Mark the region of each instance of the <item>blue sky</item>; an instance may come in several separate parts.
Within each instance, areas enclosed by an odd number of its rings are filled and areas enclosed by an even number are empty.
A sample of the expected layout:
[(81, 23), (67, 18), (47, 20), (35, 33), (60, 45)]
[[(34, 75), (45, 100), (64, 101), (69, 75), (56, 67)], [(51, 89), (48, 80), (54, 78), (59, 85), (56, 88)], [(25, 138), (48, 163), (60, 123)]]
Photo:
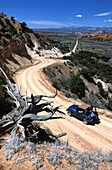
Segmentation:
[(29, 27), (32, 28), (53, 28), (75, 26), (112, 26), (112, 0), (16, 0), (4, 0), (0, 2), (0, 12), (2, 12), (10, 17), (13, 16), (20, 22), (26, 22)]

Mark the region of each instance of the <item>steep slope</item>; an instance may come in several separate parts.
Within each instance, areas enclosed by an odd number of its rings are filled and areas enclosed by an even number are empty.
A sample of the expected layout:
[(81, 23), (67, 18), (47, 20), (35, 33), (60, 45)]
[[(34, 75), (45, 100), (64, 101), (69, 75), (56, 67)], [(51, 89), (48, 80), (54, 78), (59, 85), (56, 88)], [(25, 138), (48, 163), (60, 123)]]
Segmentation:
[[(32, 56), (39, 55), (37, 56), (46, 55), (46, 52), (48, 52), (48, 56), (53, 54), (54, 55), (57, 57), (58, 56), (61, 54), (58, 49), (54, 48), (51, 50), (50, 51), (50, 45), (48, 41), (40, 35), (38, 33), (34, 33), (33, 30), (28, 28), (25, 22), (19, 23), (21, 22), (16, 21), (12, 15), (12, 17), (8, 17), (8, 16), (2, 13), (0, 13), (0, 66), (6, 73), (11, 80), (13, 79), (12, 75), (19, 69), (33, 64), (33, 61), (31, 57)], [(6, 108), (2, 103), (6, 100), (4, 99), (9, 97), (5, 95), (2, 94), (5, 94), (5, 90), (1, 87), (0, 88), (0, 95), (4, 97), (0, 99), (0, 104), (2, 108), (0, 108), (1, 112), (0, 111), (1, 116), (5, 113), (9, 111), (10, 111), (9, 107)], [(2, 80), (2, 75), (0, 71), (0, 85), (3, 85), (5, 82), (5, 80), (3, 76), (4, 82)], [(57, 51), (60, 54), (58, 55), (57, 56)], [(48, 49), (49, 47), (49, 50), (46, 49)], [(8, 102), (7, 105), (8, 107)]]
[(5, 34), (2, 34), (1, 40), (0, 43), (0, 65), (3, 69), (7, 70), (6, 69), (12, 72), (16, 71), (19, 68), (26, 65), (31, 64), (31, 57), (28, 55), (24, 42), (18, 38), (11, 37), (13, 38), (8, 39)]
[(8, 71), (14, 72), (21, 67), (29, 65), (32, 61), (31, 60), (30, 54), (40, 54), (40, 50), (43, 49), (47, 49), (47, 48), (49, 44), (46, 39), (41, 37), (38, 33), (34, 33), (33, 30), (28, 28), (25, 22), (20, 23), (13, 18), (15, 17), (11, 17), (11, 18), (4, 14), (0, 13), (0, 62), (0, 66), (5, 69), (7, 68)]

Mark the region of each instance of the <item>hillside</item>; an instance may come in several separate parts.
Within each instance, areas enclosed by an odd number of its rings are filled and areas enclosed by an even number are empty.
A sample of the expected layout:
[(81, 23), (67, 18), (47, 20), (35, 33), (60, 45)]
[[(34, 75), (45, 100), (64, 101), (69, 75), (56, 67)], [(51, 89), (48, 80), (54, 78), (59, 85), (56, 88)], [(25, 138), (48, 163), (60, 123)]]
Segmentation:
[[(15, 17), (11, 17), (11, 18), (4, 14), (0, 13), (0, 66), (6, 73), (11, 80), (13, 79), (13, 76), (15, 72), (19, 69), (30, 65), (33, 63), (32, 58), (30, 55), (30, 54), (35, 55), (39, 55), (39, 51), (42, 49), (46, 49), (48, 45), (48, 43), (45, 38), (43, 38), (39, 35), (36, 33), (34, 34), (32, 30), (28, 28), (25, 22), (20, 23), (13, 18)], [(5, 90), (1, 85), (5, 84), (5, 80), (3, 76), (0, 71), (0, 96), (1, 94), (0, 103), (1, 106), (0, 111), (0, 117), (5, 113), (10, 111), (12, 109), (12, 105), (11, 101), (5, 91)]]
[(95, 107), (102, 108), (107, 108), (111, 110), (112, 110), (111, 103), (112, 105), (112, 99), (111, 101), (112, 95), (112, 67), (107, 64), (108, 58), (101, 57), (94, 53), (85, 51), (80, 51), (79, 53), (73, 54), (70, 56), (64, 56), (63, 58), (68, 60), (70, 61), (65, 61), (64, 64), (59, 64), (47, 67), (48, 68), (43, 69), (44, 72), (52, 83), (54, 87), (63, 92), (63, 94), (67, 97), (75, 99), (81, 100)]
[(34, 33), (33, 30), (28, 28), (25, 22), (20, 23), (13, 18), (15, 17), (11, 17), (11, 18), (4, 14), (0, 13), (0, 66), (5, 69), (7, 69), (7, 73), (10, 72), (14, 72), (21, 67), (30, 65), (32, 62), (32, 60), (30, 54), (35, 55), (41, 55), (41, 51), (46, 50), (48, 50), (47, 49), (49, 45), (48, 41), (44, 38), (41, 37), (38, 33)]
[(104, 41), (108, 41), (112, 40), (112, 33), (110, 33), (103, 31), (95, 31), (97, 32), (89, 33), (83, 33), (78, 36), (79, 39), (84, 39), (93, 40)]
[[(2, 13), (0, 13), (0, 66), (6, 73), (11, 80), (13, 79), (13, 76), (16, 72), (18, 70), (21, 68), (29, 66), (33, 64), (35, 64), (34, 60), (32, 57), (36, 55), (37, 56), (52, 56), (58, 57), (62, 55), (62, 53), (56, 48), (47, 40), (37, 33), (34, 33), (32, 29), (28, 28), (25, 22), (19, 23), (19, 22), (15, 20), (13, 16), (9, 17), (6, 15)], [(5, 92), (3, 87), (0, 87), (0, 93), (3, 98), (1, 98), (0, 103), (3, 106), (0, 112), (0, 114), (1, 116), (11, 108), (10, 103), (9, 101), (5, 102), (6, 105), (6, 102), (8, 107), (7, 107), (3, 104), (3, 100), (4, 102), (6, 98), (8, 98), (7, 94)], [(0, 85), (3, 85), (5, 82), (4, 78), (1, 74), (1, 71), (0, 74)]]

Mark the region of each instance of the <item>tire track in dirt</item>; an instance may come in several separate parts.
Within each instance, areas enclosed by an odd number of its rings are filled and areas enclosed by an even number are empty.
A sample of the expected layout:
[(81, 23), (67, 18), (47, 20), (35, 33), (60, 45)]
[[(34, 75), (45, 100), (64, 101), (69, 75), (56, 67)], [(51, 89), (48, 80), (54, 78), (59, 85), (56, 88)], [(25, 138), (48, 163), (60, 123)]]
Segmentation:
[[(61, 139), (65, 141), (69, 140), (69, 144), (83, 151), (85, 150), (89, 150), (102, 149), (102, 151), (107, 151), (105, 152), (112, 150), (112, 119), (110, 119), (104, 116), (105, 115), (100, 115), (101, 120), (101, 124), (95, 126), (85, 125), (80, 121), (72, 117), (70, 117), (66, 115), (64, 119), (52, 119), (44, 122), (43, 121), (44, 125), (48, 126), (54, 134), (65, 132), (67, 132), (67, 136), (66, 136)], [(50, 95), (55, 93), (55, 90), (42, 71), (43, 68), (53, 64), (56, 63), (61, 63), (64, 61), (62, 60), (48, 59), (41, 57), (36, 59), (39, 60), (39, 64), (30, 67), (19, 71), (16, 76), (16, 83), (19, 85), (23, 84), (22, 85), (22, 93), (24, 92), (25, 94), (25, 89), (27, 86), (28, 90), (28, 95), (31, 95), (31, 93), (36, 94), (45, 94)], [(65, 112), (68, 106), (72, 104), (78, 104), (78, 102), (73, 100), (74, 99), (69, 99), (64, 96), (63, 96), (62, 92), (58, 92), (58, 94), (55, 99), (53, 99), (55, 105), (63, 105), (62, 110)]]

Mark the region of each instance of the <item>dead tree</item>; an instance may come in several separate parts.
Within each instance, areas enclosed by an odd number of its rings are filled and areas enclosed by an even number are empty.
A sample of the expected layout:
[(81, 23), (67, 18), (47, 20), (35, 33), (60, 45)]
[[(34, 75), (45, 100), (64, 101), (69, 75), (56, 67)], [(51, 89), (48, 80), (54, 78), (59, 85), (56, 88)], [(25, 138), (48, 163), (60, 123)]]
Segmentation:
[[(35, 120), (40, 121), (44, 121), (51, 118), (55, 113), (56, 111), (61, 113), (64, 114), (60, 109), (61, 106), (54, 107), (53, 101), (49, 101), (44, 99), (45, 98), (55, 98), (57, 94), (57, 90), (56, 93), (56, 94), (51, 96), (47, 95), (35, 95), (34, 97), (32, 93), (30, 98), (27, 95), (27, 89), (26, 92), (25, 97), (24, 97), (20, 94), (21, 88), (22, 87), (18, 88), (19, 87), (15, 84), (13, 85), (8, 78), (4, 71), (3, 71), (1, 67), (0, 69), (5, 77), (6, 79), (7, 85), (3, 85), (6, 89), (11, 98), (14, 99), (16, 106), (12, 111), (5, 115), (3, 117), (0, 121), (0, 135), (1, 135), (7, 132), (12, 131), (11, 133), (16, 134), (19, 128), (24, 139), (36, 138), (35, 137), (39, 132), (35, 130), (35, 133), (34, 131), (32, 122)], [(48, 113), (48, 114), (41, 116), (38, 115), (39, 112), (41, 112), (44, 111)], [(54, 137), (60, 137), (66, 135), (66, 133), (62, 133), (62, 134), (57, 135)]]

